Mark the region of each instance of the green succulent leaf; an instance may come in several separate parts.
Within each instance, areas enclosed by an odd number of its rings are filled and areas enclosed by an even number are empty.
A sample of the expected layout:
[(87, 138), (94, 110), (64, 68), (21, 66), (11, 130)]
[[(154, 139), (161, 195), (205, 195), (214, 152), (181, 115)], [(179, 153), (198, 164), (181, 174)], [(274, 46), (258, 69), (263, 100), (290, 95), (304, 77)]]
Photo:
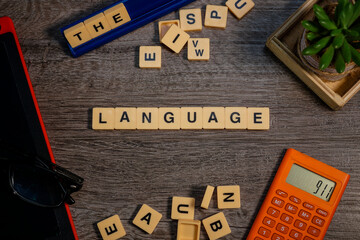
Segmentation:
[(360, 0), (357, 0), (355, 3), (353, 11), (353, 13), (352, 17), (351, 17), (348, 25), (349, 27), (359, 18), (360, 14)]
[(335, 67), (338, 73), (343, 73), (345, 70), (345, 62), (343, 57), (340, 51), (336, 51)]
[(319, 20), (319, 24), (323, 27), (328, 30), (333, 30), (337, 29), (337, 28), (336, 24), (332, 21), (328, 19), (329, 20)]
[(352, 59), (359, 67), (360, 65), (360, 54), (355, 48), (350, 45), (351, 55), (352, 55)]
[(317, 4), (314, 4), (313, 9), (316, 17), (317, 17), (319, 21), (322, 20), (329, 20), (329, 17), (323, 8)]
[(333, 45), (330, 45), (320, 59), (319, 69), (322, 70), (326, 69), (330, 64), (331, 63), (334, 56), (335, 49), (334, 49)]
[(347, 41), (346, 39), (345, 39), (343, 44), (341, 48), (341, 50), (342, 56), (343, 56), (346, 63), (350, 63), (351, 59), (351, 54), (350, 45)]
[(322, 49), (327, 46), (327, 45), (331, 39), (331, 36), (326, 36), (328, 37), (324, 37), (322, 38), (317, 42), (313, 45), (314, 48), (322, 50), (320, 49)]
[(306, 35), (306, 38), (310, 41), (312, 41), (320, 37), (321, 37), (321, 35), (317, 33), (312, 32), (308, 32)]
[(334, 29), (336, 30), (332, 30), (330, 34), (330, 36), (334, 37), (337, 36), (342, 33), (342, 29)]
[(337, 7), (336, 7), (334, 19), (338, 26), (340, 25), (340, 14), (344, 8), (345, 5), (347, 0), (339, 0), (338, 3)]
[(321, 51), (321, 49), (317, 49), (312, 46), (310, 46), (306, 48), (302, 51), (303, 56), (304, 55), (314, 55)]
[(312, 32), (315, 32), (316, 33), (320, 31), (320, 29), (314, 22), (307, 20), (305, 20), (301, 22), (302, 26), (306, 29)]
[(342, 28), (347, 29), (349, 25), (350, 20), (353, 15), (354, 9), (354, 5), (348, 1), (347, 1), (343, 9), (340, 13), (340, 23), (342, 27)]
[(339, 49), (343, 44), (345, 39), (345, 37), (342, 33), (340, 34), (334, 38), (333, 43), (333, 45), (335, 49)]

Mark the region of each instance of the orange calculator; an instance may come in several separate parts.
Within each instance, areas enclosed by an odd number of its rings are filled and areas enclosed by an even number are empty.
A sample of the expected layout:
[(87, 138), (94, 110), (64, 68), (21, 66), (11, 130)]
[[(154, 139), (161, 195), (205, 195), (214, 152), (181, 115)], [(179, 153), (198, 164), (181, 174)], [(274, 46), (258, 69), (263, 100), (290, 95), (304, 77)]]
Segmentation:
[(350, 176), (345, 173), (308, 156), (293, 149), (288, 149), (286, 153), (265, 199), (258, 214), (247, 238), (249, 240), (263, 240), (267, 239), (276, 240), (308, 240), (323, 239), (349, 180)]

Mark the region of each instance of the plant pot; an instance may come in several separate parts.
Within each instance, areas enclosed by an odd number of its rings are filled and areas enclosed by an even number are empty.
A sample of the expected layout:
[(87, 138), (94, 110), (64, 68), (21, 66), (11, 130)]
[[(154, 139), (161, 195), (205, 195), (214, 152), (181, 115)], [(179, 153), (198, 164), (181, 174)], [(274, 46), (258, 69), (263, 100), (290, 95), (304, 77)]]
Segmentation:
[(310, 55), (302, 55), (302, 51), (307, 47), (309, 46), (309, 42), (306, 38), (306, 34), (307, 32), (308, 31), (304, 30), (299, 40), (297, 48), (299, 57), (305, 66), (315, 73), (321, 78), (325, 80), (332, 81), (337, 81), (344, 78), (349, 74), (350, 74), (356, 65), (353, 61), (348, 64), (346, 64), (345, 71), (342, 73), (337, 73), (337, 72), (334, 65), (332, 64), (327, 68), (323, 70), (319, 70), (319, 66), (320, 58), (318, 55), (308, 56)]

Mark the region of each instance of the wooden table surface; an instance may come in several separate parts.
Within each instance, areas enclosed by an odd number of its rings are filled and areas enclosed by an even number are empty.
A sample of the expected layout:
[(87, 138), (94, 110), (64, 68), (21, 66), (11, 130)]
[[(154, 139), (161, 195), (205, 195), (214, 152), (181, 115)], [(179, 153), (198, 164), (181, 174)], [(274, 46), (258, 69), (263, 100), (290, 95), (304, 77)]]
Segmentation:
[[(195, 197), (196, 201), (195, 219), (202, 219), (218, 212), (214, 197), (209, 210), (199, 209), (206, 185), (220, 186), (238, 184), (241, 188), (241, 208), (224, 211), (232, 231), (225, 239), (245, 239), (270, 185), (286, 149), (291, 147), (333, 166), (351, 175), (350, 181), (326, 235), (325, 239), (358, 239), (360, 234), (358, 224), (360, 220), (360, 94), (356, 95), (342, 110), (335, 112), (328, 107), (265, 47), (266, 38), (279, 27), (304, 1), (294, 0), (255, 0), (255, 7), (246, 17), (239, 21), (229, 13), (226, 30), (204, 28), (201, 32), (189, 33), (194, 37), (208, 37), (211, 41), (211, 56), (209, 62), (189, 62), (186, 57), (186, 48), (178, 55), (163, 47), (162, 69), (139, 69), (138, 64), (138, 50), (140, 45), (159, 45), (157, 22), (151, 23), (77, 59), (71, 57), (59, 29), (114, 2), (110, 0), (44, 0), (40, 1), (0, 0), (0, 15), (10, 16), (14, 22), (50, 141), (57, 163), (84, 177), (85, 181), (84, 188), (73, 196), (77, 202), (70, 209), (80, 239), (101, 239), (96, 226), (97, 222), (115, 214), (119, 215), (128, 234), (123, 239), (176, 239), (176, 221), (170, 220), (171, 196)], [(271, 107), (271, 129), (267, 131), (235, 131), (223, 130), (183, 131), (95, 131), (91, 129), (91, 108), (96, 107), (118, 107), (123, 106), (138, 107), (224, 106)], [(147, 234), (131, 223), (140, 206), (146, 203), (164, 215), (152, 236)], [(206, 4), (224, 4), (225, 1), (214, 0), (206, 1), (202, 0), (190, 4), (185, 8), (202, 8), (203, 14)], [(178, 18), (178, 10), (160, 19), (162, 20)], [(201, 239), (207, 239), (205, 229), (201, 230)]]

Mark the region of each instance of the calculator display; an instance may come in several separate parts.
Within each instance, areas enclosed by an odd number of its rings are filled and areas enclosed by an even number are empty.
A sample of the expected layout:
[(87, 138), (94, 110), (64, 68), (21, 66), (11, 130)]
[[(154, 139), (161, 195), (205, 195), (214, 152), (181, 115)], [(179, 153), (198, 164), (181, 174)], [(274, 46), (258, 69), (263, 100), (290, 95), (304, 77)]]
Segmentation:
[(309, 193), (326, 201), (329, 201), (335, 187), (336, 183), (315, 173), (296, 164), (293, 164), (289, 173), (287, 177), (286, 182)]

